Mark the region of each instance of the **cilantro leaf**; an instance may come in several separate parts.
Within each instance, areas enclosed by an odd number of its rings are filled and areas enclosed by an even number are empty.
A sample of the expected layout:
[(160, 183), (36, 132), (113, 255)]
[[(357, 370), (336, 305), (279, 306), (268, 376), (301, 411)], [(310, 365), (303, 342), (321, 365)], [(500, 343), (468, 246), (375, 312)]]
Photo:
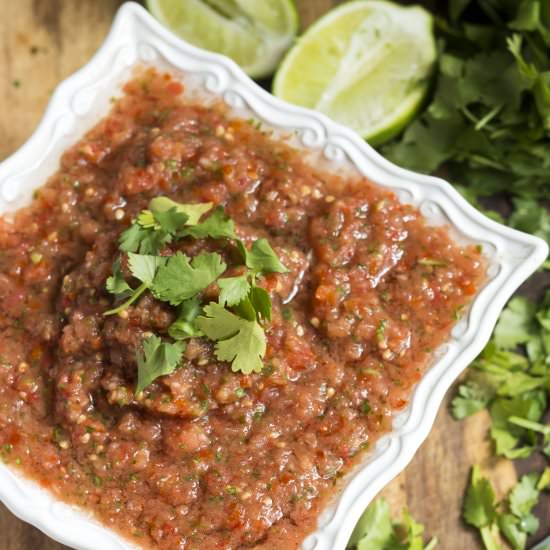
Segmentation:
[(186, 255), (178, 251), (175, 255), (169, 257), (164, 265), (160, 266), (154, 279), (151, 289), (155, 297), (172, 305), (178, 305), (196, 295), (216, 280), (226, 269), (226, 265), (218, 253), (203, 253), (195, 256), (191, 262)]
[(125, 280), (121, 270), (120, 257), (115, 260), (112, 267), (113, 275), (109, 277), (106, 282), (106, 287), (107, 291), (115, 295), (119, 299), (123, 299), (129, 296), (133, 293), (133, 290), (128, 284)]
[(158, 224), (151, 210), (144, 210), (137, 216), (137, 222), (139, 226), (146, 229), (150, 229), (159, 228)]
[(166, 257), (147, 255), (137, 254), (130, 252), (128, 255), (128, 264), (133, 276), (149, 286), (151, 286), (158, 270), (162, 266), (166, 264)]
[(213, 207), (213, 203), (179, 203), (170, 199), (168, 197), (160, 196), (152, 199), (149, 204), (149, 208), (160, 223), (159, 215), (170, 211), (174, 211), (179, 214), (185, 216), (184, 224), (191, 226), (198, 224), (201, 217)]
[(498, 519), (498, 525), (502, 533), (511, 545), (514, 550), (524, 550), (527, 542), (527, 533), (521, 529), (520, 523), (520, 519), (512, 514), (503, 514)]
[(145, 254), (156, 254), (161, 250), (163, 246), (172, 241), (172, 235), (160, 229), (157, 230), (153, 227), (148, 228), (142, 227), (136, 220), (128, 229), (121, 233), (119, 240), (119, 247), (121, 251)]
[(138, 252), (143, 236), (145, 233), (143, 229), (137, 224), (133, 223), (129, 228), (122, 232), (119, 238), (120, 250), (127, 252)]
[(541, 200), (550, 198), (550, 135), (548, 131), (550, 124), (550, 30), (547, 10), (539, 0), (510, 1), (506, 0), (452, 0), (446, 3), (422, 2), (435, 11), (441, 52), (434, 92), (424, 111), (396, 139), (381, 148), (384, 156), (407, 168), (426, 173), (442, 172), (454, 183), (467, 186), (465, 195), (476, 207), (480, 206), (478, 198), (503, 193), (517, 197), (509, 224), (540, 236), (548, 241), (550, 230), (550, 215)]
[[(491, 436), (495, 443), (497, 454), (511, 458), (528, 457), (534, 449), (535, 441), (524, 428), (515, 425), (510, 422), (511, 416), (536, 422), (542, 417), (546, 404), (546, 399), (543, 391), (535, 390), (510, 398), (498, 398), (493, 401), (490, 407), (490, 411), (492, 424), (491, 429)], [(528, 444), (518, 448), (517, 445), (526, 438)]]
[(513, 200), (514, 210), (509, 219), (509, 225), (515, 228), (532, 234), (538, 236), (550, 244), (550, 212), (537, 201), (531, 198), (517, 198)]
[(144, 338), (143, 345), (143, 352), (137, 354), (138, 372), (138, 379), (136, 389), (136, 395), (141, 392), (155, 380), (159, 377), (164, 375), (168, 375), (174, 372), (180, 363), (185, 346), (185, 342), (176, 342), (172, 344), (167, 342), (163, 342), (158, 336), (154, 335)]
[(183, 302), (179, 307), (178, 317), (171, 325), (168, 330), (169, 335), (176, 340), (180, 340), (189, 338), (202, 336), (202, 332), (198, 328), (195, 322), (198, 316), (202, 314), (202, 307), (200, 303), (200, 297), (197, 295), (192, 298)]
[(206, 335), (210, 339), (215, 341), (227, 338), (237, 333), (242, 319), (232, 313), (219, 304), (211, 302), (210, 304), (204, 307), (204, 311), (207, 316), (198, 317), (197, 322), (198, 326)]
[(365, 511), (356, 525), (348, 544), (348, 547), (353, 547), (359, 550), (382, 550), (386, 548), (391, 539), (393, 532), (393, 528), (389, 505), (384, 499), (380, 498), (372, 503)]
[(536, 473), (533, 473), (524, 475), (511, 491), (508, 498), (511, 512), (518, 517), (521, 518), (528, 515), (537, 503), (539, 498), (539, 490), (537, 489), (537, 485), (540, 475)]
[[(400, 546), (405, 550), (424, 550), (424, 545), (423, 540), (424, 526), (414, 520), (406, 508), (403, 512), (403, 525), (406, 529), (407, 534), (406, 545)], [(435, 538), (428, 546), (433, 548), (435, 545)]]
[(463, 419), (476, 413), (486, 407), (490, 399), (481, 387), (469, 381), (468, 383), (460, 385), (457, 392), (458, 396), (454, 397), (451, 403), (453, 417), (458, 420)]
[[(120, 235), (120, 249), (127, 252), (130, 271), (142, 284), (133, 290), (124, 279), (119, 263), (113, 266), (113, 274), (107, 282), (107, 290), (128, 299), (116, 308), (108, 311), (104, 315), (119, 313), (133, 303), (148, 289), (157, 299), (179, 307), (177, 318), (168, 329), (168, 333), (177, 342), (171, 345), (154, 335), (144, 340), (143, 351), (137, 353), (139, 392), (159, 376), (173, 372), (180, 360), (185, 346), (184, 340), (205, 335), (216, 343), (214, 349), (218, 360), (231, 362), (233, 371), (246, 373), (261, 372), (266, 348), (266, 338), (260, 320), (271, 321), (271, 298), (266, 290), (256, 285), (256, 276), (265, 273), (286, 271), (267, 241), (262, 238), (253, 244), (251, 251), (247, 251), (239, 240), (237, 243), (250, 270), (241, 276), (218, 279), (228, 267), (218, 253), (201, 253), (191, 259), (180, 251), (171, 256), (160, 256), (159, 252), (165, 244), (184, 237), (226, 239), (237, 240), (233, 222), (219, 206), (201, 223), (201, 216), (212, 208), (212, 203), (191, 205), (181, 204), (165, 197), (157, 197), (149, 202), (149, 209), (142, 211), (131, 227)], [(199, 294), (216, 280), (220, 288), (219, 304), (211, 303), (202, 310)], [(224, 309), (226, 305), (233, 308), (234, 312)]]
[(164, 257), (137, 254), (129, 252), (128, 255), (128, 264), (133, 275), (143, 283), (134, 290), (124, 281), (119, 262), (114, 264), (114, 275), (108, 279), (106, 286), (108, 291), (110, 288), (123, 291), (118, 297), (129, 297), (126, 301), (115, 308), (108, 310), (103, 314), (107, 316), (119, 313), (126, 309), (140, 297), (145, 291), (151, 287), (156, 273), (159, 267), (164, 265), (166, 260)]
[(393, 521), (390, 512), (390, 508), (386, 500), (382, 498), (378, 498), (368, 507), (359, 520), (347, 545), (347, 550), (433, 550), (438, 543), (435, 538), (425, 545), (423, 541), (424, 527), (413, 519), (407, 509), (403, 510), (403, 517), (401, 523)]
[(106, 316), (117, 314), (128, 308), (133, 303), (138, 300), (141, 295), (148, 289), (149, 285), (144, 282), (135, 289), (129, 286), (125, 280), (121, 270), (120, 261), (120, 257), (113, 263), (113, 275), (106, 280), (106, 288), (108, 292), (115, 294), (117, 299), (121, 299), (128, 298), (123, 303), (114, 308), (108, 310), (103, 313)]
[(285, 273), (289, 271), (281, 262), (266, 238), (255, 240), (250, 250), (247, 249), (242, 241), (238, 241), (238, 246), (247, 267), (257, 273)]
[(510, 492), (506, 500), (507, 506), (511, 513), (505, 514), (499, 517), (498, 522), (499, 527), (505, 537), (510, 543), (514, 549), (523, 550), (526, 548), (527, 536), (536, 532), (539, 526), (539, 520), (530, 512), (538, 502), (540, 490), (537, 485), (541, 476), (536, 473), (531, 473), (523, 476)]
[(184, 213), (181, 212), (175, 207), (168, 210), (156, 212), (151, 209), (155, 222), (155, 228), (159, 228), (163, 231), (172, 236), (175, 234), (178, 229), (185, 225), (189, 221), (189, 217)]
[(185, 225), (191, 226), (197, 224), (201, 216), (212, 208), (212, 203), (182, 204), (165, 197), (156, 197), (150, 201), (148, 210), (142, 211), (130, 227), (121, 234), (119, 241), (121, 251), (154, 255), (159, 253), (163, 246), (171, 242), (179, 229)]
[(234, 306), (246, 298), (251, 288), (246, 275), (236, 276), (236, 277), (221, 278), (217, 281), (221, 291), (220, 293), (219, 300), (222, 305)]
[(494, 332), (494, 338), (496, 346), (505, 349), (513, 349), (519, 344), (524, 343), (530, 340), (534, 333), (533, 326), (533, 322), (535, 311), (535, 306), (525, 298), (519, 296), (512, 299), (506, 308), (501, 314)]
[(266, 348), (266, 341), (264, 332), (260, 325), (255, 321), (243, 320), (239, 330), (233, 337), (225, 340), (218, 341), (216, 345), (216, 356), (220, 361), (232, 361), (232, 370), (235, 372), (241, 372), (245, 374), (249, 374), (253, 372), (261, 372), (263, 368), (263, 364), (262, 360), (265, 354)]
[(541, 475), (539, 480), (537, 484), (537, 489), (540, 491), (546, 490), (550, 490), (550, 466), (547, 466)]
[(527, 515), (522, 517), (519, 524), (521, 529), (529, 535), (534, 535), (539, 528), (540, 524), (539, 519), (531, 513)]
[(219, 303), (223, 305), (232, 306), (236, 306), (235, 311), (242, 317), (251, 321), (263, 319), (271, 321), (272, 302), (269, 293), (264, 289), (255, 285), (250, 284), (246, 275), (235, 277), (218, 279), (218, 283), (221, 290), (219, 298)]
[(181, 237), (190, 236), (196, 238), (206, 238), (208, 237), (216, 239), (226, 238), (229, 239), (235, 239), (236, 237), (233, 220), (225, 213), (223, 207), (219, 206), (202, 222), (194, 226), (183, 229), (178, 236)]
[(221, 361), (232, 362), (232, 371), (247, 374), (261, 371), (263, 367), (263, 359), (266, 349), (266, 338), (263, 330), (257, 322), (244, 319), (230, 312), (219, 304), (212, 302), (204, 308), (205, 316), (197, 317), (197, 325), (209, 339), (216, 341), (215, 349), (216, 357)]
[(244, 319), (252, 321), (258, 320), (258, 313), (255, 308), (250, 299), (250, 292), (247, 297), (240, 302), (233, 308), (235, 313)]
[(495, 521), (497, 514), (494, 491), (489, 481), (485, 478), (481, 477), (479, 466), (475, 465), (472, 469), (470, 485), (467, 490), (463, 508), (463, 516), (466, 522), (478, 528), (482, 528), (490, 525)]
[(269, 294), (264, 288), (257, 286), (253, 286), (250, 291), (249, 298), (250, 301), (255, 310), (260, 317), (270, 322), (272, 318), (272, 303), (271, 298)]
[(192, 226), (198, 223), (202, 215), (212, 209), (213, 203), (197, 203), (191, 204), (179, 203), (167, 197), (161, 196), (152, 199), (149, 204), (149, 209), (142, 211), (138, 217), (138, 224), (147, 229), (161, 229), (169, 233), (173, 234), (184, 225)]

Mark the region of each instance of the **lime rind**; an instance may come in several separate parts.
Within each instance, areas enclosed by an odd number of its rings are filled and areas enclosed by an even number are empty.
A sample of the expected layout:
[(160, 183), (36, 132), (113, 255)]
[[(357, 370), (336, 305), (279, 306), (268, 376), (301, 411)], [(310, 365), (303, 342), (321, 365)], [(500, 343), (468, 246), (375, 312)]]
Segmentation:
[(247, 74), (254, 78), (261, 78), (272, 74), (284, 54), (293, 43), (299, 27), (299, 19), (296, 7), (292, 0), (208, 0), (147, 0), (147, 6), (153, 15), (176, 34), (193, 44), (228, 56), (238, 63)]
[(273, 87), (274, 94), (290, 102), (318, 110), (355, 130), (372, 144), (377, 145), (397, 135), (419, 111), (430, 89), (430, 77), (438, 55), (433, 30), (433, 17), (419, 6), (405, 7), (383, 0), (356, 0), (334, 9), (314, 24), (287, 54), (275, 76)]

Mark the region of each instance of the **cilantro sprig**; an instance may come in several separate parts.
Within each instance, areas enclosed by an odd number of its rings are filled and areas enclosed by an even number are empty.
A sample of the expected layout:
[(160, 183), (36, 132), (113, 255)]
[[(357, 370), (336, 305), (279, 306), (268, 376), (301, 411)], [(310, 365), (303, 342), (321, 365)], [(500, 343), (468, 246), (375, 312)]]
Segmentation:
[[(550, 244), (550, 215), (540, 200), (550, 198), (550, 21), (547, 5), (539, 0), (456, 0), (445, 2), (419, 1), (434, 12), (441, 51), (433, 96), (423, 112), (406, 129), (402, 135), (382, 148), (383, 155), (402, 166), (425, 173), (442, 171), (448, 179), (460, 186), (465, 196), (477, 207), (483, 209), (478, 199), (503, 193), (512, 197), (513, 212), (507, 223), (545, 238)], [(491, 216), (504, 221), (495, 211), (488, 211)]]
[(466, 522), (479, 530), (481, 538), (487, 550), (501, 550), (501, 541), (503, 537), (514, 550), (525, 550), (528, 536), (534, 534), (539, 528), (539, 519), (531, 512), (538, 502), (541, 491), (549, 486), (550, 478), (550, 469), (546, 469), (543, 474), (533, 473), (524, 475), (503, 500), (497, 503), (492, 483), (487, 479), (482, 477), (479, 466), (475, 465), (472, 469), (471, 478), (466, 494), (463, 506), (463, 517)]
[[(455, 418), (462, 419), (484, 409), (489, 411), (491, 422), (490, 434), (496, 454), (510, 459), (525, 458), (538, 452), (550, 462), (550, 424), (544, 421), (550, 397), (550, 288), (538, 306), (522, 297), (514, 297), (500, 316), (491, 341), (469, 370), (465, 381), (458, 388), (457, 395), (452, 402), (452, 413)], [(466, 521), (479, 529), (485, 548), (489, 550), (502, 548), (499, 541), (502, 537), (516, 550), (525, 550), (528, 536), (538, 530), (539, 520), (531, 513), (538, 500), (540, 491), (550, 487), (550, 466), (541, 473), (536, 472), (523, 476), (507, 497), (499, 503), (495, 502), (494, 493), (488, 480), (481, 477), (478, 468), (474, 466), (471, 482), (466, 495), (463, 514)]]
[[(214, 350), (217, 360), (230, 362), (233, 371), (247, 373), (262, 371), (266, 345), (264, 325), (271, 320), (272, 303), (269, 293), (258, 284), (258, 279), (270, 273), (283, 273), (287, 271), (266, 239), (257, 239), (249, 249), (236, 235), (234, 223), (220, 206), (212, 210), (212, 203), (182, 204), (165, 197), (158, 197), (150, 201), (148, 209), (141, 212), (131, 226), (120, 235), (120, 251), (126, 254), (128, 271), (141, 284), (133, 286), (125, 279), (120, 257), (113, 263), (113, 274), (107, 279), (106, 288), (121, 303), (108, 311), (104, 315), (121, 314), (147, 291), (156, 299), (176, 309), (177, 317), (167, 332), (174, 342), (161, 339), (158, 335), (149, 336), (143, 340), (143, 352), (137, 352), (138, 375), (137, 392), (141, 392), (158, 377), (172, 373), (181, 362), (188, 338), (206, 337), (215, 343)], [(226, 239), (233, 243), (242, 262), (241, 275), (222, 277), (228, 267), (221, 255), (215, 252), (202, 252), (191, 258), (179, 250), (171, 255), (160, 255), (165, 246), (187, 238), (196, 239)], [(219, 287), (219, 303), (202, 304), (202, 292), (213, 283)]]
[(348, 550), (433, 550), (437, 545), (437, 539), (433, 538), (426, 545), (423, 539), (424, 527), (413, 519), (407, 510), (404, 510), (401, 522), (394, 521), (391, 516), (389, 504), (382, 498), (377, 498), (367, 509), (361, 517), (354, 530), (347, 547)]

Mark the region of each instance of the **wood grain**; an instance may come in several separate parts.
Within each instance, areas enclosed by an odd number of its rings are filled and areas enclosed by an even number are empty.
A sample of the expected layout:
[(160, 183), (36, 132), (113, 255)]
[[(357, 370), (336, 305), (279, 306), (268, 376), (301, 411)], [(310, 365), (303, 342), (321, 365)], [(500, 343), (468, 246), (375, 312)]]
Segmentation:
[[(0, 0), (0, 143), (0, 160), (12, 153), (29, 137), (40, 118), (56, 84), (75, 71), (90, 58), (105, 37), (120, 0)], [(460, 550), (481, 548), (475, 534), (464, 526), (460, 519), (460, 509), (470, 467), (475, 462), (481, 463), (502, 494), (516, 481), (514, 466), (510, 462), (494, 460), (486, 438), (488, 419), (483, 413), (461, 423), (454, 422), (448, 413), (448, 395), (428, 439), (407, 469), (382, 492), (397, 512), (407, 505), (417, 519), (425, 524), (427, 534), (439, 536), (441, 550)], [(66, 548), (15, 518), (0, 504), (0, 550), (58, 550)], [(335, 0), (298, 0), (304, 28), (339, 1)], [(543, 517), (550, 518), (550, 507), (543, 512)], [(520, 467), (524, 471), (529, 466), (523, 463)]]

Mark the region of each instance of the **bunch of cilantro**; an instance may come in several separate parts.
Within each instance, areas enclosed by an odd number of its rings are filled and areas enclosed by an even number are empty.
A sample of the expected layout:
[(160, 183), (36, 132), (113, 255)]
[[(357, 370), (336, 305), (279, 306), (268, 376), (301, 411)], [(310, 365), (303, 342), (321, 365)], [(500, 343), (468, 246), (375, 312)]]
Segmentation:
[[(550, 214), (547, 207), (550, 196), (550, 2), (542, 0), (415, 0), (434, 12), (440, 52), (432, 96), (422, 113), (407, 128), (401, 136), (382, 147), (382, 153), (397, 164), (416, 171), (443, 175), (455, 185), (472, 204), (496, 220), (550, 241)], [(550, 293), (549, 289), (539, 306), (521, 297), (514, 298), (500, 317), (492, 340), (470, 369), (452, 404), (453, 417), (461, 419), (488, 408), (491, 418), (490, 432), (496, 454), (511, 459), (527, 458), (535, 453), (550, 461), (550, 425), (548, 421), (548, 402), (550, 398)], [(474, 466), (464, 503), (463, 517), (467, 523), (479, 529), (482, 542), (487, 550), (499, 550), (503, 539), (515, 550), (525, 550), (528, 536), (538, 530), (539, 520), (531, 513), (542, 491), (550, 489), (550, 468), (525, 475), (502, 501), (496, 502), (493, 488), (488, 480), (481, 477), (478, 466)], [(405, 525), (391, 522), (388, 505), (380, 499), (368, 508), (348, 545), (352, 550), (424, 549), (421, 530), (413, 538)], [(498, 212), (486, 209), (487, 199), (496, 197), (507, 205)], [(549, 260), (543, 267), (550, 269)]]
[[(382, 153), (397, 164), (421, 172), (443, 174), (460, 188), (469, 200), (480, 207), (485, 197), (504, 194), (511, 200), (512, 213), (508, 220), (510, 225), (540, 236), (550, 242), (550, 215), (540, 201), (550, 199), (550, 3), (545, 0), (450, 0), (446, 2), (425, 0), (423, 4), (434, 12), (441, 53), (431, 100), (422, 113), (398, 139), (382, 147)], [(500, 214), (491, 211), (492, 216), (502, 221)]]
[[(491, 419), (490, 435), (497, 455), (511, 459), (526, 458), (537, 453), (550, 464), (550, 423), (546, 417), (550, 398), (550, 289), (538, 306), (523, 297), (514, 297), (500, 316), (491, 341), (482, 353), (471, 366), (452, 403), (452, 414), (457, 419), (463, 419), (485, 408), (489, 411)], [(524, 476), (503, 502), (495, 503), (494, 492), (488, 480), (481, 478), (478, 467), (474, 468), (464, 504), (464, 519), (479, 529), (485, 546), (489, 550), (500, 548), (498, 541), (501, 535), (514, 550), (526, 549), (527, 537), (538, 530), (540, 521), (531, 513), (542, 490), (550, 489), (550, 466), (540, 472), (533, 472)]]
[[(550, 468), (546, 468), (542, 474), (532, 473), (524, 475), (510, 492), (507, 497), (500, 502), (496, 502), (494, 490), (489, 480), (481, 476), (479, 465), (472, 468), (471, 481), (467, 491), (464, 503), (463, 516), (467, 523), (479, 529), (482, 541), (487, 550), (501, 550), (500, 540), (504, 538), (514, 550), (525, 550), (528, 535), (535, 533), (539, 527), (540, 521), (532, 512), (539, 499), (540, 491), (550, 488)], [(550, 543), (545, 549), (550, 548)]]

